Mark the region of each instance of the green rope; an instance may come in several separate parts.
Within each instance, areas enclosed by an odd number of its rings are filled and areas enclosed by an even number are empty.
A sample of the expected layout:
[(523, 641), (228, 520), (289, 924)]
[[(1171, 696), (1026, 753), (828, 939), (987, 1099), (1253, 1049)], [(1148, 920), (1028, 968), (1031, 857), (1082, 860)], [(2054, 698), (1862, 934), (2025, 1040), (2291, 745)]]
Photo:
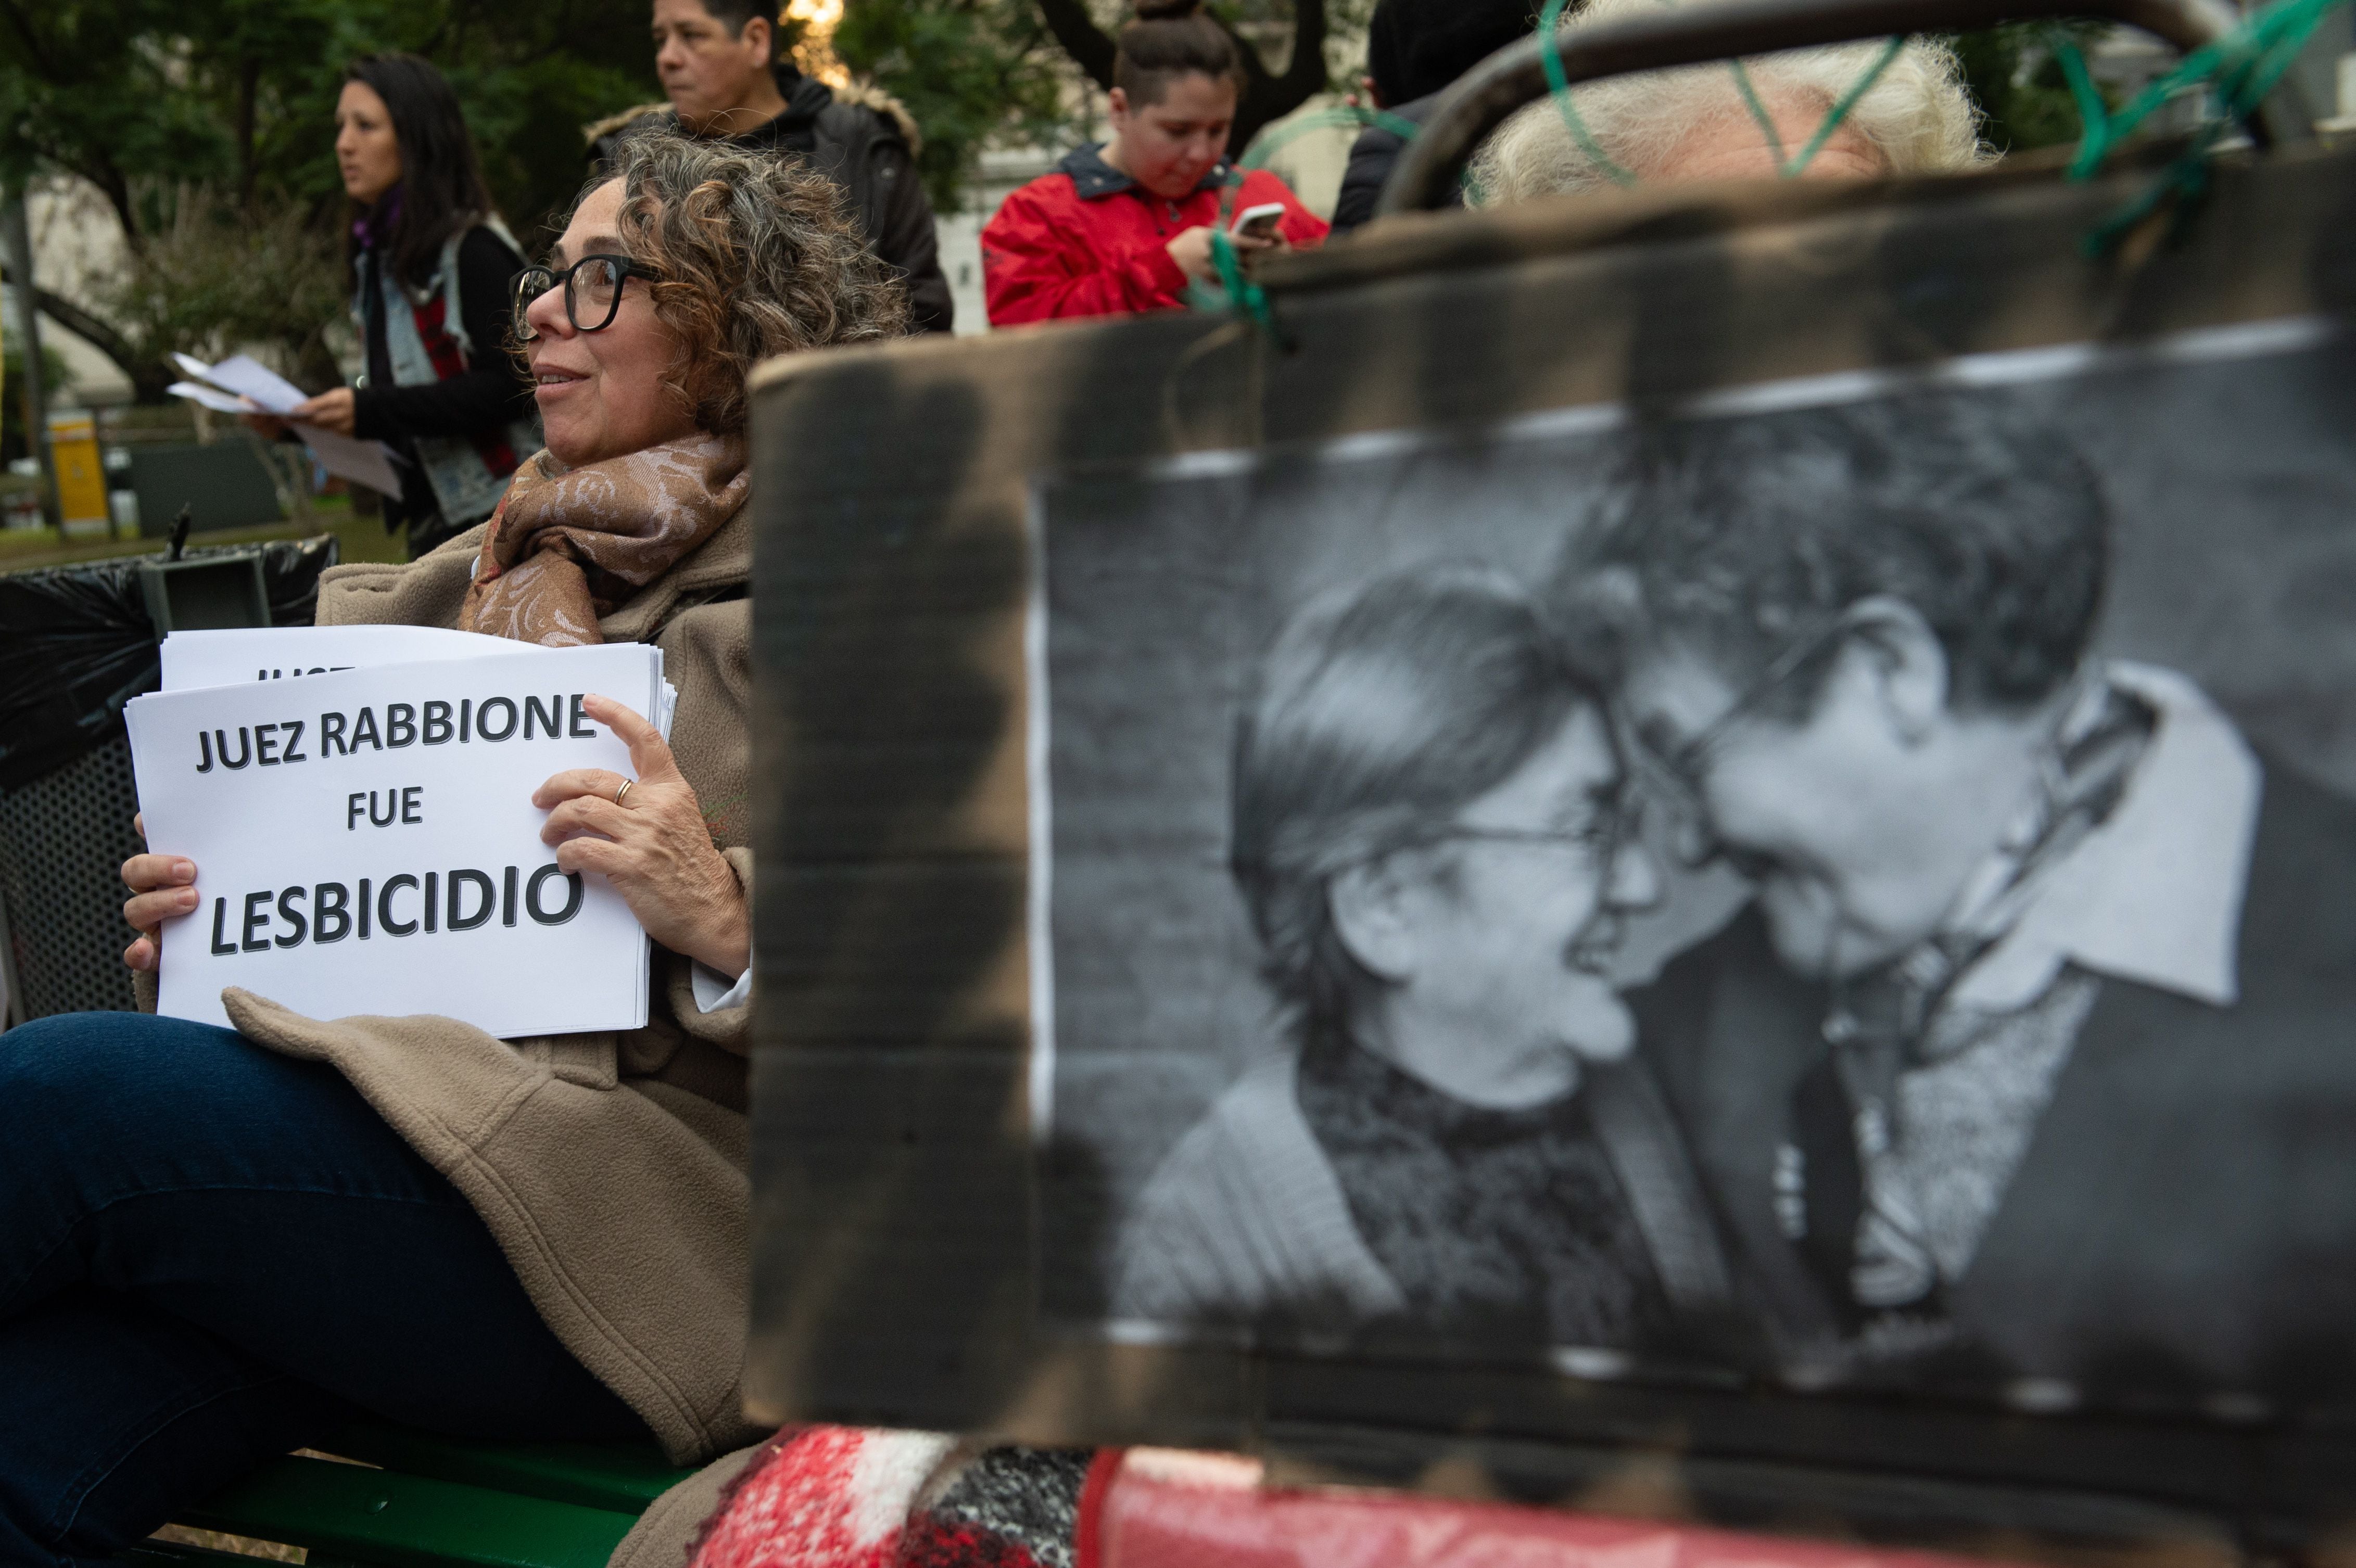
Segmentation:
[(1738, 58), (1729, 61), (1733, 79), (1749, 112), (1765, 137), (1774, 163), (1780, 171), (1787, 160), (1781, 131), (1758, 93), (1743, 60)]
[[(2076, 40), (2060, 28), (2051, 29), (2051, 46), (2082, 122), (2082, 137), (2067, 177), (2080, 182), (2093, 177), (2116, 146), (2179, 92), (2197, 85), (2212, 95), (2213, 111), (2184, 152), (2152, 187), (2099, 225), (2084, 240), (2089, 252), (2100, 253), (2173, 197), (2180, 221), (2207, 191), (2209, 157), (2229, 126), (2250, 119), (2327, 16), (2351, 0), (2275, 0), (2219, 38), (2189, 55), (2115, 112), (2104, 100)], [(1349, 125), (1381, 127), (1408, 142), (1421, 128), (1396, 114), (1347, 104), (1318, 112), (1256, 137), (1226, 183), (1210, 244), (1219, 287), (1197, 284), (1193, 293), (1198, 307), (1239, 311), (1274, 336), (1278, 331), (1266, 291), (1247, 278), (1226, 228), (1245, 170), (1266, 167), (1286, 144), (1314, 131)], [(1742, 101), (1764, 136), (1782, 177), (1799, 177), (1903, 50), (1906, 37), (1889, 37), (1872, 65), (1834, 103), (1806, 144), (1786, 160), (1782, 135), (1742, 59), (1728, 62)], [(1622, 187), (1637, 184), (1637, 176), (1609, 156), (1578, 112), (1559, 51), (1558, 27), (1569, 0), (1547, 0), (1537, 21), (1541, 59), (1550, 95), (1577, 146), (1598, 170)], [(1459, 182), (1470, 192), (1477, 189), (1469, 166)]]
[(2190, 214), (2206, 193), (2209, 181), (2208, 155), (2222, 133), (2222, 123), (2212, 121), (2197, 133), (2182, 156), (2177, 158), (2146, 190), (2097, 224), (2081, 240), (2081, 251), (2096, 258), (2112, 251), (2126, 235), (2170, 200), (2175, 203), (2175, 218), (2170, 229), (2171, 240), (2179, 231)]
[(1567, 0), (1547, 0), (1537, 25), (1541, 42), (1541, 64), (1554, 101), (1571, 137), (1592, 164), (1614, 182), (1624, 187), (1636, 185), (1638, 176), (1612, 159), (1593, 136), (1574, 105), (1559, 51), (1558, 26)]
[(2082, 120), (2082, 138), (2067, 175), (2073, 181), (2091, 179), (2118, 144), (2179, 92), (2197, 86), (2209, 90), (2212, 111), (2182, 153), (2147, 189), (2094, 228), (2082, 243), (2089, 254), (2103, 254), (2172, 197), (2179, 228), (2209, 187), (2209, 158), (2228, 128), (2251, 118), (2328, 14), (2351, 0), (2276, 0), (2217, 39), (2189, 55), (2115, 112), (2105, 104), (2074, 38), (2062, 35), (2053, 48)]
[(1353, 105), (1337, 105), (1283, 123), (1264, 128), (1254, 139), (1237, 166), (1240, 169), (1266, 168), (1277, 152), (1299, 137), (1316, 131), (1351, 127), (1384, 129), (1406, 141), (1412, 141), (1421, 128), (1414, 122), (1392, 112)]
[(2056, 49), (2084, 124), (2079, 151), (2069, 170), (2071, 179), (2085, 180), (2097, 171), (2113, 148), (2182, 89), (2206, 85), (2217, 95), (2219, 113), (2229, 119), (2247, 119), (2277, 81), (2327, 14), (2350, 0), (2276, 0), (2211, 43), (2185, 57), (2174, 69), (2154, 80), (2125, 107), (2114, 112), (2105, 108), (2075, 41), (2063, 37)]
[(1890, 37), (1872, 66), (1859, 77), (1832, 107), (1811, 139), (1789, 164), (1782, 165), (1782, 174), (1786, 178), (1797, 177), (1830, 139), (1849, 113), (1902, 51), (1906, 42), (1905, 36)]
[(1278, 330), (1265, 291), (1243, 276), (1239, 259), (1226, 231), (1246, 170), (1265, 168), (1284, 146), (1311, 132), (1353, 126), (1383, 128), (1408, 142), (1421, 130), (1416, 123), (1387, 112), (1352, 105), (1338, 105), (1260, 132), (1233, 167), (1224, 187), (1211, 243), (1214, 264), (1220, 277), (1218, 285), (1196, 283), (1189, 293), (1194, 308), (1216, 311), (1237, 310), (1251, 317), (1273, 336)]
[[(1798, 177), (1902, 50), (1907, 40), (1901, 36), (1890, 38), (1877, 59), (1832, 107), (1808, 143), (1787, 161), (1781, 131), (1765, 105), (1743, 60), (1737, 59), (1728, 61), (1730, 74), (1750, 114), (1761, 130), (1781, 177)], [(1638, 177), (1609, 157), (1575, 108), (1559, 53), (1557, 27), (1568, 0), (1549, 0), (1538, 21), (1542, 64), (1553, 98), (1573, 139), (1593, 165), (1619, 185), (1633, 186)]]
[(2095, 155), (2097, 162), (2107, 150), (2109, 107), (2094, 80), (2082, 52), (2068, 34), (2054, 28), (2049, 46), (2058, 59), (2082, 123), (2083, 136), (2080, 151), (2072, 166), (2072, 178), (2081, 178), (2076, 170), (2088, 157), (2088, 144), (2099, 136), (2104, 140)]
[(1280, 335), (1267, 294), (1261, 286), (1243, 276), (1239, 260), (1223, 225), (1214, 229), (1210, 242), (1212, 258), (1225, 293), (1225, 298), (1272, 336)]

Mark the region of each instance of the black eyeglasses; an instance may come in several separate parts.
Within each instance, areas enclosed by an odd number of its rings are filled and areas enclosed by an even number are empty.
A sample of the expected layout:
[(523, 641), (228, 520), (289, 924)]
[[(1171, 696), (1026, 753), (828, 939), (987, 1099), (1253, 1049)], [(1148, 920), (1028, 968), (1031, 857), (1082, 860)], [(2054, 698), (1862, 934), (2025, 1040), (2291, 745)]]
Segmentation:
[(514, 326), (518, 341), (530, 342), (539, 335), (527, 319), (527, 311), (541, 295), (562, 283), (566, 317), (576, 332), (597, 332), (610, 325), (617, 315), (625, 280), (633, 276), (652, 281), (661, 274), (648, 265), (619, 255), (589, 255), (561, 272), (543, 267), (529, 267), (516, 276), (513, 297)]
[(1705, 797), (1707, 776), (1712, 759), (1740, 723), (1753, 716), (1769, 698), (1789, 684), (1814, 659), (1847, 637), (1857, 625), (1853, 617), (1843, 613), (1791, 644), (1719, 716), (1681, 744), (1665, 750), (1653, 745), (1631, 727), (1624, 735), (1624, 748), (1649, 790), (1671, 808), (1676, 820), (1679, 860), (1695, 869), (1729, 853), (1709, 828)]
[(1417, 836), (1412, 847), (1431, 847), (1453, 841), (1489, 842), (1560, 847), (1578, 850), (1601, 874), (1608, 875), (1621, 849), (1642, 835), (1640, 802), (1624, 789), (1598, 803), (1589, 820), (1575, 827), (1561, 829), (1524, 829), (1453, 825)]

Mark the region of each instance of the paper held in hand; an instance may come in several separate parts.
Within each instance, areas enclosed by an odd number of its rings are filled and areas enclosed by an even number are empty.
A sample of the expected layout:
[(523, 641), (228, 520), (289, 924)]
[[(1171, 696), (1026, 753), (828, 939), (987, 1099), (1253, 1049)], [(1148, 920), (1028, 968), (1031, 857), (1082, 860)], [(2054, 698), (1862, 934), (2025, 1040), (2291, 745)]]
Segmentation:
[[(332, 626), (222, 629), (170, 633), (160, 646), (163, 691), (310, 676), (408, 662), (544, 655), (556, 650), (489, 635), (435, 627), (385, 624), (352, 624)], [(667, 680), (660, 683), (659, 705), (653, 709), (632, 709), (650, 719), (668, 740), (677, 692)]]
[[(283, 415), (306, 399), (301, 390), (248, 356), (239, 355), (212, 367), (184, 353), (172, 356), (179, 368), (193, 379), (171, 384), (168, 392), (216, 411), (235, 414), (263, 412)], [(327, 471), (394, 497), (402, 490), (391, 450), (382, 443), (337, 434), (310, 424), (297, 422), (291, 426)]]
[[(507, 1037), (641, 1027), (648, 1015), (649, 943), (622, 898), (598, 875), (561, 872), (530, 795), (553, 773), (583, 766), (634, 775), (626, 744), (584, 711), (584, 698), (601, 693), (648, 715), (667, 709), (659, 649), (636, 643), (551, 651), (504, 644), (497, 654), (337, 670), (145, 695), (125, 707), (147, 844), (198, 864), (198, 910), (163, 926), (160, 1012), (224, 1025), (221, 989), (237, 985), (312, 1018), (438, 1013)], [(327, 643), (403, 628), (326, 628), (236, 635), (277, 639), (289, 662), (329, 663)]]

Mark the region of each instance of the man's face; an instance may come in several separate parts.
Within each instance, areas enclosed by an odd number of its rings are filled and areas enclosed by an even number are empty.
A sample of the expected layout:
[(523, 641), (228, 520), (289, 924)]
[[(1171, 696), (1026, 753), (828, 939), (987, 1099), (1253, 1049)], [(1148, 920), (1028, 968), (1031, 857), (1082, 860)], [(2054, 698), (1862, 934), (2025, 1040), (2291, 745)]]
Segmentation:
[(1611, 968), (1622, 935), (1623, 915), (1657, 899), (1656, 871), (1632, 829), (1617, 831), (1623, 773), (1604, 722), (1592, 709), (1582, 709), (1512, 776), (1460, 813), (1460, 833), (1430, 850), (1430, 873), (1408, 903), (1413, 959), (1398, 980), (1417, 1006), (1507, 1051), (1559, 1045), (1592, 1061), (1615, 1060), (1633, 1044), (1633, 1025), (1612, 986)]
[(687, 130), (699, 133), (726, 134), (752, 127), (729, 125), (730, 115), (754, 101), (769, 71), (772, 37), (768, 24), (757, 17), (747, 20), (739, 35), (706, 12), (701, 0), (655, 0), (651, 20), (657, 69), (666, 93)]
[(1692, 651), (1674, 645), (1638, 658), (1622, 691), (1628, 722), (1649, 757), (1671, 760), (1672, 795), (1683, 795), (1688, 820), (1679, 826), (1698, 861), (1718, 851), (1757, 884), (1759, 902), (1781, 960), (1794, 972), (1817, 976), (1856, 973), (1892, 957), (1935, 931), (1961, 880), (1951, 835), (1943, 834), (1936, 789), (1925, 788), (1926, 745), (1909, 725), (1885, 664), (1860, 640), (1837, 644), (1811, 714), (1796, 722), (1768, 716), (1745, 704), (1745, 690)]

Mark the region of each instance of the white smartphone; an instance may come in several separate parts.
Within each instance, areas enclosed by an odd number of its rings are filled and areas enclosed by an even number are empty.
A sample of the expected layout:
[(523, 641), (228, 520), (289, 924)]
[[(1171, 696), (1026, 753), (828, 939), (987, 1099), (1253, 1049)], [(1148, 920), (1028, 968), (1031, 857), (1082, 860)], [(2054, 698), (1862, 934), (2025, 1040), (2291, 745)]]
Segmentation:
[(1283, 202), (1268, 202), (1251, 207), (1237, 214), (1230, 227), (1231, 235), (1261, 240), (1273, 238), (1278, 225), (1286, 209)]

